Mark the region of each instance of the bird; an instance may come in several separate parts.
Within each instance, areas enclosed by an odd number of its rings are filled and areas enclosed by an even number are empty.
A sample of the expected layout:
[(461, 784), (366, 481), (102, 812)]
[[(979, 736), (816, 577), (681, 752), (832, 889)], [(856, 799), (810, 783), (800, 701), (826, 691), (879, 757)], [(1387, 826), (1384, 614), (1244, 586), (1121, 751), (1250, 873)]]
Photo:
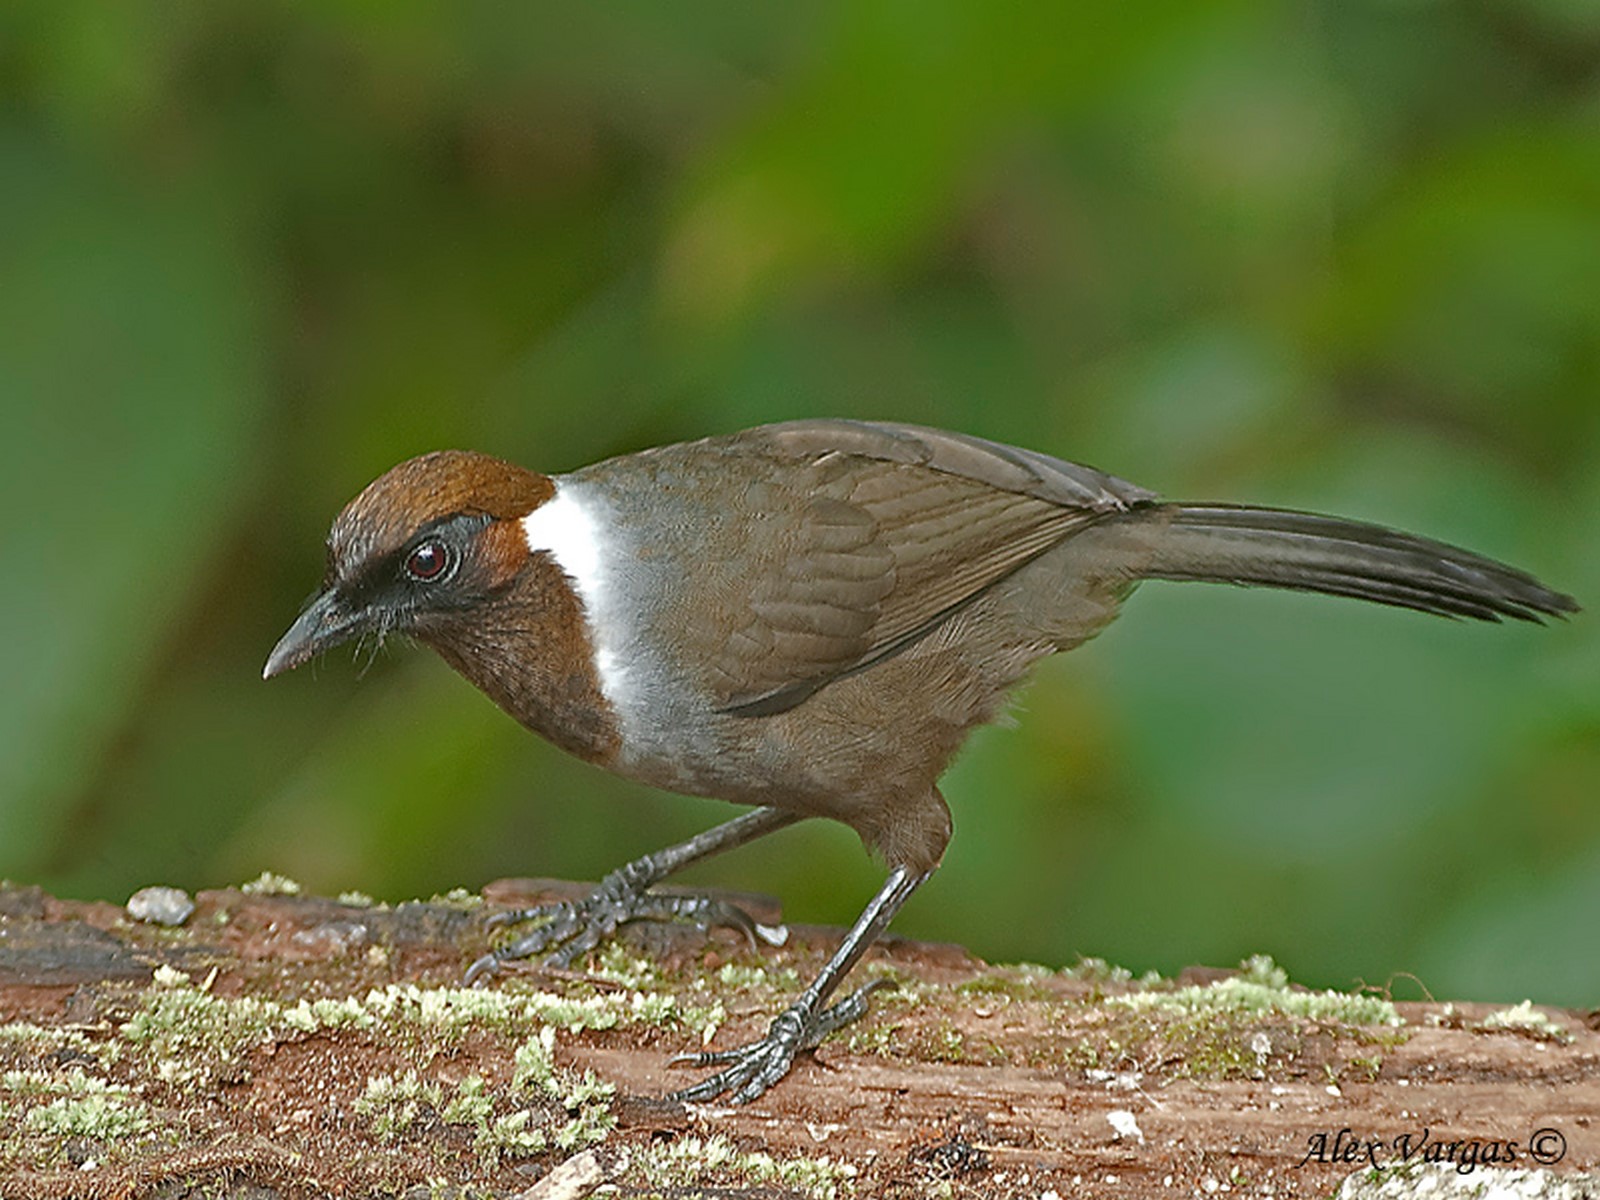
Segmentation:
[(543, 923), (472, 964), (470, 980), (521, 957), (569, 964), (629, 920), (677, 918), (779, 937), (724, 901), (649, 890), (672, 872), (810, 817), (847, 824), (886, 868), (886, 879), (816, 976), (752, 1043), (674, 1059), (713, 1072), (673, 1095), (685, 1102), (752, 1101), (783, 1079), (798, 1056), (867, 1011), (872, 982), (834, 1001), (843, 979), (940, 862), (953, 828), (937, 779), (972, 729), (1004, 715), (1010, 694), (1040, 658), (1078, 646), (1104, 628), (1143, 580), (1208, 581), (1335, 594), (1455, 618), (1538, 621), (1579, 611), (1577, 602), (1518, 569), (1451, 545), (1357, 520), (1247, 504), (1173, 502), (1098, 469), (964, 434), (898, 423), (810, 418), (644, 450), (550, 476), (477, 451), (441, 450), (403, 461), (363, 489), (332, 521), (323, 586), (272, 650), (262, 674), (271, 679), (346, 641), (402, 634), (429, 647), (519, 723), (581, 759), (648, 786), (750, 806), (748, 811), (691, 839), (624, 864), (581, 900), (504, 913), (502, 924)]

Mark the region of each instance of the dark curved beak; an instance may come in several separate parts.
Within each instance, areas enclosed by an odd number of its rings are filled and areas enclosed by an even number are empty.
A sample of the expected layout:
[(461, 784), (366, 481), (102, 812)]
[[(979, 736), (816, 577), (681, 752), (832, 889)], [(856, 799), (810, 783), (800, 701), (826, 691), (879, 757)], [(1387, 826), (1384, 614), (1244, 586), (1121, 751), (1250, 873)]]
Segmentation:
[(267, 659), (263, 672), (263, 679), (269, 679), (293, 669), (318, 654), (344, 642), (365, 630), (370, 623), (366, 612), (348, 610), (338, 593), (330, 589), (315, 598), (278, 642)]

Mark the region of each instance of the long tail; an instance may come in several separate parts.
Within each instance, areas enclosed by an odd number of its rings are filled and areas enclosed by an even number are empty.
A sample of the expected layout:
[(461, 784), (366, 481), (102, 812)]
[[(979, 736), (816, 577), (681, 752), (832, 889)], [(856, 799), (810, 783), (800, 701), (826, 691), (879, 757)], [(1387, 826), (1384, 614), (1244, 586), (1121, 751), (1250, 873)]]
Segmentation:
[(1361, 522), (1289, 510), (1217, 504), (1156, 504), (1142, 511), (1161, 522), (1161, 532), (1145, 544), (1154, 553), (1138, 573), (1146, 578), (1215, 581), (1313, 591), (1352, 597), (1448, 616), (1497, 621), (1504, 617), (1536, 622), (1580, 609), (1573, 597), (1552, 590), (1524, 571), (1451, 545)]

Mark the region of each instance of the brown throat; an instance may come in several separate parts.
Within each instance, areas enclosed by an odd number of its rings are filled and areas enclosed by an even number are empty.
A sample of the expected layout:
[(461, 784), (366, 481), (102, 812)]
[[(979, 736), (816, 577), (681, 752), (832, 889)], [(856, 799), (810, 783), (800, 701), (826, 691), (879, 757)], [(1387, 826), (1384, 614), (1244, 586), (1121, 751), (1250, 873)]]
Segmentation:
[[(620, 746), (620, 730), (615, 712), (599, 688), (584, 613), (565, 576), (546, 554), (527, 555), (522, 549), (522, 567), (508, 585), (466, 612), (437, 616), (416, 631), (416, 635), (515, 719), (571, 754), (602, 765), (612, 762)], [(492, 529), (503, 526), (515, 529), (514, 522), (496, 522)]]

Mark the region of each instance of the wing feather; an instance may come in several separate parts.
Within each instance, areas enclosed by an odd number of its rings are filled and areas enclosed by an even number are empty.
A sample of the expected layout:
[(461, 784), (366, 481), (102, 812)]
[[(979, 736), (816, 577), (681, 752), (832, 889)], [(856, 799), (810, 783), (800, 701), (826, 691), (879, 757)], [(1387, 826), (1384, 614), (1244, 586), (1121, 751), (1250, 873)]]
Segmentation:
[(795, 706), (825, 685), (913, 644), (1003, 578), (1101, 515), (1152, 500), (1152, 494), (1099, 471), (1014, 447), (918, 427), (843, 421), (806, 421), (770, 426), (698, 444), (696, 449), (772, 458), (776, 469), (745, 498), (753, 505), (751, 536), (765, 539), (763, 552), (742, 555), (750, 574), (728, 585), (742, 597), (740, 622), (717, 640), (709, 680), (724, 712), (766, 716)]

